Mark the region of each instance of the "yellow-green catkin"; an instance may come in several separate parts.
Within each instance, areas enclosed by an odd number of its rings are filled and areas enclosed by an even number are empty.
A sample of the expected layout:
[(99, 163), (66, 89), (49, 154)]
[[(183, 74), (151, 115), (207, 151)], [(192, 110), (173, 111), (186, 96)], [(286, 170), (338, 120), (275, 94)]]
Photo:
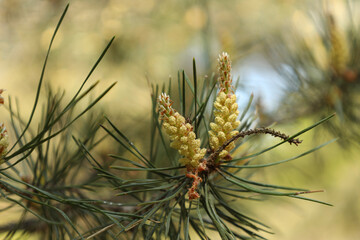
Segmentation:
[(3, 157), (4, 157), (7, 152), (7, 149), (9, 144), (7, 131), (3, 123), (0, 123), (0, 163), (1, 165), (4, 161)]
[(346, 41), (345, 37), (342, 33), (338, 28), (333, 18), (330, 15), (329, 28), (329, 34), (331, 46), (330, 51), (330, 63), (332, 68), (336, 74), (340, 75), (344, 73), (346, 71), (349, 58), (349, 52), (348, 45)]
[(193, 126), (189, 123), (186, 123), (185, 118), (174, 109), (172, 107), (172, 102), (169, 97), (166, 93), (162, 93), (158, 99), (160, 118), (160, 120), (163, 120), (163, 126), (171, 141), (170, 147), (177, 149), (180, 154), (185, 157), (180, 159), (180, 163), (192, 169), (197, 169), (206, 152), (206, 148), (200, 149), (200, 139), (196, 139), (196, 135), (193, 130)]
[[(218, 62), (218, 66), (219, 76), (218, 81), (220, 90), (214, 103), (215, 110), (214, 111), (215, 118), (215, 122), (210, 123), (211, 130), (209, 131), (210, 141), (210, 146), (213, 151), (215, 151), (227, 141), (239, 133), (236, 129), (240, 124), (240, 121), (237, 120), (239, 114), (238, 107), (232, 84), (231, 67), (231, 61), (228, 54), (223, 52), (223, 53), (219, 55)], [(224, 158), (228, 156), (229, 152), (235, 147), (235, 143), (231, 142), (219, 155), (220, 158)]]

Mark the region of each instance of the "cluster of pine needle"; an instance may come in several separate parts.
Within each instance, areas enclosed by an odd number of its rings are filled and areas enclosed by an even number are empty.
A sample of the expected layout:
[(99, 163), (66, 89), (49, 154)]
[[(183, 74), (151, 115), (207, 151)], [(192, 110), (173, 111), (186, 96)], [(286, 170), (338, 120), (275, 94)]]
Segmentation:
[[(348, 22), (342, 25), (339, 16), (333, 13), (336, 8), (327, 2), (323, 5), (306, 12), (301, 12), (302, 16), (310, 22), (308, 28), (315, 29), (313, 34), (306, 34), (291, 29), (269, 41), (267, 53), (269, 57), (269, 61), (282, 78), (286, 88), (282, 106), (275, 121), (283, 121), (289, 119), (308, 117), (324, 117), (335, 112), (338, 116), (336, 121), (330, 121), (324, 124), (324, 129), (340, 139), (343, 146), (349, 146), (349, 140), (358, 144), (360, 137), (360, 130), (359, 126), (360, 116), (360, 99), (358, 95), (360, 89), (359, 72), (360, 74), (359, 56), (358, 52), (360, 48), (359, 30), (357, 26), (357, 16), (352, 6), (356, 1), (338, 1), (347, 9), (342, 22)], [(295, 107), (298, 111), (292, 111)]]
[[(246, 108), (239, 110), (236, 101), (236, 84), (232, 85), (230, 57), (224, 53), (219, 60), (219, 80), (214, 76), (198, 80), (195, 59), (193, 65), (192, 79), (183, 71), (179, 71), (177, 81), (162, 86), (152, 85), (151, 102), (152, 102), (150, 127), (149, 154), (145, 154), (111, 120), (111, 116), (103, 118), (93, 107), (116, 85), (111, 85), (94, 99), (86, 97), (97, 87), (97, 82), (91, 85), (88, 81), (109, 48), (114, 38), (106, 46), (71, 100), (65, 103), (64, 92), (55, 92), (49, 88), (45, 89), (46, 95), (41, 95), (45, 71), (52, 44), (67, 11), (67, 6), (54, 31), (44, 63), (30, 117), (26, 120), (21, 116), (18, 103), (10, 98), (5, 100), (0, 96), (1, 104), (5, 103), (11, 119), (11, 126), (1, 126), (1, 144), (0, 187), (1, 215), (16, 211), (17, 221), (1, 223), (0, 232), (4, 233), (4, 240), (36, 234), (42, 239), (185, 239), (196, 235), (201, 239), (210, 239), (214, 231), (223, 239), (263, 239), (262, 232), (271, 232), (268, 226), (250, 216), (239, 206), (238, 201), (252, 200), (257, 201), (269, 196), (295, 198), (328, 204), (302, 195), (314, 192), (306, 189), (274, 185), (251, 180), (254, 170), (269, 167), (291, 161), (311, 153), (331, 142), (323, 144), (288, 159), (276, 160), (266, 163), (253, 163), (263, 154), (289, 142), (294, 147), (302, 142), (297, 137), (331, 118), (330, 116), (290, 136), (270, 128), (256, 128), (255, 117), (250, 111), (252, 95)], [(106, 138), (111, 138), (123, 153), (108, 153), (108, 157), (102, 158), (94, 149)], [(258, 134), (269, 134), (281, 140), (264, 149), (258, 148), (261, 138), (251, 138), (251, 149), (247, 149), (249, 136)], [(31, 124), (41, 108), (36, 129)], [(46, 98), (45, 106), (39, 107), (39, 98)], [(224, 70), (221, 58), (227, 56)], [(88, 100), (88, 105), (78, 104)], [(130, 172), (138, 172), (132, 178)]]

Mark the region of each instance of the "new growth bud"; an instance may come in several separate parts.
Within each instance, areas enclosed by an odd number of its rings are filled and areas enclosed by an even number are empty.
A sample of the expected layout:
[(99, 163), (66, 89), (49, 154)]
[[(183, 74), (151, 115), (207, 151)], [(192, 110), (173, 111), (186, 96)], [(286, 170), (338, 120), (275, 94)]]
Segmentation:
[(218, 68), (219, 76), (218, 80), (220, 87), (220, 91), (222, 91), (226, 93), (233, 92), (232, 87), (231, 67), (231, 61), (228, 54), (225, 52), (224, 52), (220, 54), (218, 58)]
[[(231, 62), (228, 54), (223, 52), (223, 53), (219, 55), (218, 64), (219, 78), (218, 78), (220, 90), (214, 103), (215, 110), (214, 111), (215, 119), (215, 123), (210, 123), (211, 132), (209, 130), (210, 140), (210, 146), (213, 151), (215, 151), (227, 141), (240, 132), (234, 130), (240, 125), (240, 121), (236, 120), (239, 114), (238, 107), (232, 84), (231, 69)], [(220, 158), (224, 159), (235, 146), (235, 145), (232, 141), (219, 155)]]
[(335, 20), (330, 15), (329, 32), (331, 46), (330, 51), (330, 63), (333, 70), (336, 74), (341, 75), (345, 72), (347, 68), (347, 64), (349, 60), (349, 51), (347, 42), (344, 35), (343, 34), (337, 26)]
[(181, 164), (194, 169), (198, 167), (200, 161), (204, 156), (206, 152), (206, 149), (200, 149), (200, 140), (196, 139), (196, 135), (193, 131), (193, 126), (185, 121), (185, 118), (174, 109), (172, 107), (172, 102), (169, 97), (166, 93), (162, 93), (158, 99), (160, 119), (164, 121), (163, 126), (171, 141), (170, 147), (177, 149), (180, 154), (184, 156), (184, 158), (180, 159)]
[(180, 164), (185, 165), (189, 173), (188, 172), (186, 176), (193, 179), (193, 183), (191, 188), (189, 190), (189, 199), (197, 199), (200, 195), (196, 192), (198, 184), (201, 182), (201, 178), (200, 178), (197, 173), (207, 169), (201, 161), (204, 157), (206, 152), (206, 148), (200, 149), (200, 143), (201, 145), (200, 139), (196, 139), (196, 135), (193, 131), (193, 127), (190, 123), (186, 123), (185, 118), (174, 109), (172, 107), (172, 102), (169, 97), (166, 93), (162, 93), (158, 98), (159, 112), (160, 114), (159, 119), (164, 121), (163, 126), (171, 141), (170, 147), (177, 149), (179, 153), (184, 157), (179, 160)]

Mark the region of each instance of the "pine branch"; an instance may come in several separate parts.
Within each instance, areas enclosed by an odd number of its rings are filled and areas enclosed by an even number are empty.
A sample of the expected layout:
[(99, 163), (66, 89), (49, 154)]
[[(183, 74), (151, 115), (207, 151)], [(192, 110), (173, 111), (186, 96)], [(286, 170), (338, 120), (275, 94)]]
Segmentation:
[(257, 128), (255, 129), (251, 129), (244, 131), (241, 132), (231, 138), (227, 141), (214, 152), (209, 156), (207, 161), (214, 162), (216, 158), (217, 159), (219, 155), (231, 142), (235, 141), (240, 138), (243, 138), (250, 135), (259, 134), (269, 134), (275, 137), (277, 137), (289, 142), (290, 144), (294, 144), (297, 146), (303, 141), (296, 138), (289, 138), (291, 137), (279, 131), (275, 131), (274, 129), (266, 128)]

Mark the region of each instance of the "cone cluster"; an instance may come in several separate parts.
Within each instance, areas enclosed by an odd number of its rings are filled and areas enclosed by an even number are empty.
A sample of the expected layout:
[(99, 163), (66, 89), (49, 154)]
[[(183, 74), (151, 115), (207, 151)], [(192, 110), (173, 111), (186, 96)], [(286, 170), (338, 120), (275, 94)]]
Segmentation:
[[(238, 108), (238, 104), (236, 102), (236, 96), (233, 90), (231, 72), (231, 62), (228, 53), (223, 53), (219, 55), (218, 62), (218, 66), (219, 76), (218, 81), (220, 90), (214, 103), (214, 110), (215, 122), (210, 123), (211, 130), (209, 131), (210, 141), (210, 146), (213, 151), (215, 151), (226, 142), (239, 133), (239, 132), (235, 129), (239, 127), (240, 123), (237, 119), (239, 114)], [(229, 153), (235, 146), (235, 142), (231, 142), (219, 155), (220, 158), (225, 158)]]
[(349, 58), (348, 46), (345, 38), (336, 25), (334, 21), (331, 21), (330, 24), (329, 31), (331, 47), (330, 50), (330, 63), (332, 68), (336, 74), (340, 75), (345, 72)]
[[(163, 121), (163, 126), (171, 141), (170, 147), (177, 149), (179, 153), (184, 157), (178, 161), (187, 167), (187, 172), (186, 177), (193, 179), (192, 185), (188, 192), (190, 200), (201, 197), (197, 191), (199, 185), (203, 180), (198, 174), (207, 169), (207, 161), (204, 157), (208, 149), (200, 148), (200, 139), (197, 139), (191, 124), (186, 122), (185, 118), (172, 107), (173, 103), (170, 98), (166, 93), (162, 93), (158, 98), (159, 114), (159, 119)], [(218, 81), (220, 90), (214, 103), (214, 109), (215, 120), (210, 125), (211, 130), (209, 131), (210, 141), (210, 147), (213, 152), (217, 150), (233, 137), (239, 133), (236, 129), (239, 127), (240, 123), (237, 119), (239, 114), (238, 107), (232, 84), (231, 69), (231, 62), (228, 53), (221, 53), (218, 59), (218, 66), (219, 76)], [(225, 149), (220, 152), (217, 160), (222, 159), (229, 159), (229, 153), (235, 146), (235, 142), (230, 142)]]
[(159, 105), (160, 120), (164, 120), (163, 126), (171, 141), (170, 146), (178, 151), (184, 157), (179, 160), (181, 164), (194, 169), (198, 167), (201, 159), (203, 158), (206, 152), (206, 148), (200, 149), (200, 139), (196, 139), (196, 135), (193, 130), (193, 127), (190, 123), (186, 123), (185, 118), (174, 109), (172, 107), (172, 102), (169, 97), (166, 93), (162, 93), (159, 97), (158, 101)]

